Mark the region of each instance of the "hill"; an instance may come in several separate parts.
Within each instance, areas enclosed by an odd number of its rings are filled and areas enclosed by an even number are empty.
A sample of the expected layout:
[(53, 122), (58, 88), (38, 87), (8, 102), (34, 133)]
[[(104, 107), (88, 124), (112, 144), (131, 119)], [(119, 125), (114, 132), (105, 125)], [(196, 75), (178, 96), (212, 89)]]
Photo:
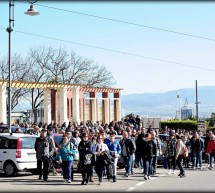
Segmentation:
[[(181, 97), (181, 106), (182, 108), (185, 104), (186, 97), (189, 105), (193, 108), (195, 114), (196, 108), (196, 92), (195, 88), (187, 88), (185, 89), (175, 90), (162, 93), (150, 93), (136, 94), (122, 95), (122, 108), (125, 114), (132, 113), (141, 115), (160, 116), (167, 116), (174, 117), (176, 114), (176, 112), (179, 108), (179, 100), (177, 97), (176, 92), (179, 92)], [(199, 116), (210, 116), (212, 112), (215, 112), (215, 86), (205, 86), (201, 87), (198, 87), (198, 101), (200, 102), (199, 107)]]

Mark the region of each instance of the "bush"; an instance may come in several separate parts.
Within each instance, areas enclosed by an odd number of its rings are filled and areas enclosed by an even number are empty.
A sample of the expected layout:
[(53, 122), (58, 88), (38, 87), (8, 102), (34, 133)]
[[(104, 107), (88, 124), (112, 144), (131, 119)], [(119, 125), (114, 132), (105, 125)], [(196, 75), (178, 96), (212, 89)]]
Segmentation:
[(161, 121), (161, 128), (164, 128), (166, 126), (169, 128), (171, 128), (178, 129), (176, 128), (183, 129), (190, 131), (197, 130), (197, 122), (195, 121), (190, 121), (192, 120), (186, 121), (188, 120), (184, 121), (172, 120), (174, 121)]

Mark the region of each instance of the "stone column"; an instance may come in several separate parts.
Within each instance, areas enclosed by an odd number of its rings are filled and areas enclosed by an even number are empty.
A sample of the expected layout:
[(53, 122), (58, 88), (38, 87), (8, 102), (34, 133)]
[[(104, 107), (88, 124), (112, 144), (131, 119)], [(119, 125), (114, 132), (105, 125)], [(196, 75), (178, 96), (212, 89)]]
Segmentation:
[(51, 89), (51, 121), (57, 122), (57, 90), (53, 89)]
[(57, 91), (57, 97), (58, 95), (57, 100), (58, 100), (57, 107), (57, 120), (58, 124), (62, 125), (65, 121), (68, 125), (67, 109), (67, 88), (63, 87), (65, 88), (59, 88)]
[(80, 121), (80, 107), (79, 103), (80, 93), (80, 89), (78, 86), (77, 88), (73, 88), (72, 91), (72, 108), (73, 106), (72, 110), (73, 109), (72, 113), (73, 119), (74, 122), (78, 122), (79, 125)]
[(114, 93), (114, 113), (115, 121), (121, 121), (121, 116), (122, 118), (121, 111), (121, 93), (120, 92), (118, 93)]
[(45, 88), (44, 91), (44, 123), (50, 124), (51, 122), (51, 89), (49, 89)]
[(6, 84), (2, 84), (4, 85), (0, 85), (0, 122), (3, 122), (5, 125), (7, 122), (7, 104), (6, 106), (7, 102), (7, 95), (6, 91), (7, 87)]
[(90, 99), (90, 107), (91, 111), (90, 111), (92, 123), (96, 123), (97, 119), (97, 115), (96, 100), (96, 92), (90, 92), (90, 98), (94, 98), (92, 99)]
[(109, 125), (110, 119), (110, 105), (109, 101), (110, 103), (109, 97), (109, 93), (105, 92), (106, 93), (102, 93), (103, 106), (104, 120), (103, 119), (104, 123), (108, 123)]
[(79, 103), (80, 107), (80, 122), (83, 121), (84, 121), (84, 99), (83, 101), (84, 96), (83, 92), (79, 92), (79, 101), (80, 105)]

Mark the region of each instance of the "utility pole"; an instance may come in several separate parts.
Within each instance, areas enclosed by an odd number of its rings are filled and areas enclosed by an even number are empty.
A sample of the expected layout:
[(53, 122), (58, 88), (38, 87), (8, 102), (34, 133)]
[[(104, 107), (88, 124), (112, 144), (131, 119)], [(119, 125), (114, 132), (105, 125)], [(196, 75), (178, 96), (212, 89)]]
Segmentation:
[(198, 114), (198, 104), (201, 102), (198, 102), (198, 95), (197, 84), (197, 80), (195, 81), (196, 93), (196, 104), (195, 102), (196, 106), (196, 117), (197, 123), (199, 121)]

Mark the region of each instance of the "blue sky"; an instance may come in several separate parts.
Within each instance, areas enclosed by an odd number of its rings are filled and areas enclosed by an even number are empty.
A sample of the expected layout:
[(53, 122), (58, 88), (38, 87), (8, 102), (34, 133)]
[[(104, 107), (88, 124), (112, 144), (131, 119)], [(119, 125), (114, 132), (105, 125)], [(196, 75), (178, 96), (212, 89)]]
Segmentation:
[[(25, 55), (30, 48), (46, 45), (52, 46), (56, 48), (62, 47), (69, 51), (75, 51), (78, 55), (92, 59), (99, 64), (108, 68), (112, 73), (117, 83), (115, 87), (124, 89), (122, 94), (143, 93), (156, 93), (185, 88), (195, 87), (195, 80), (198, 80), (198, 86), (204, 86), (215, 85), (215, 67), (214, 63), (215, 41), (211, 41), (147, 28), (110, 21), (92, 17), (46, 8), (35, 4), (35, 8), (40, 12), (39, 16), (30, 17), (23, 13), (29, 8), (29, 4), (22, 2), (15, 1), (15, 23), (14, 30), (37, 34), (65, 40), (134, 54), (154, 58), (200, 67), (208, 68), (213, 70), (207, 70), (195, 68), (138, 57), (81, 46), (74, 44), (46, 39), (15, 32), (12, 32), (12, 52)], [(215, 18), (214, 13), (215, 7), (215, 3), (211, 2), (157, 2), (159, 1), (151, 2), (101, 2), (97, 1), (91, 2), (46, 2), (38, 1), (37, 4), (63, 9), (115, 19), (148, 26), (170, 30), (215, 39)], [(0, 28), (8, 28), (8, 2), (0, 2)], [(0, 57), (7, 55), (8, 49), (8, 33), (4, 30), (0, 29)]]

